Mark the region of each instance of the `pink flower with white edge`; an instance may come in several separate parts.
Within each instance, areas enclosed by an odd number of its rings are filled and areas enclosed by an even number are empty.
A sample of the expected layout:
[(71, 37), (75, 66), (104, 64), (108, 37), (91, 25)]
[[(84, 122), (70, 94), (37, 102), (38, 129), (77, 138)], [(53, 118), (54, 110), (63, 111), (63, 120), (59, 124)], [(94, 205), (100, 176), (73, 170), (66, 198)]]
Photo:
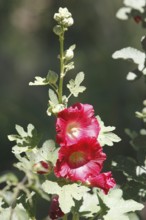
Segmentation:
[(92, 105), (86, 104), (76, 103), (70, 107), (63, 110), (59, 112), (57, 116), (56, 127), (57, 135), (56, 137), (57, 143), (63, 146), (67, 144), (68, 146), (76, 143), (81, 139), (87, 137), (93, 137), (97, 138), (98, 135), (100, 130), (99, 124), (97, 120), (94, 115), (94, 110)]
[(103, 164), (103, 162), (106, 158), (106, 154), (102, 152), (102, 149), (98, 142), (97, 142), (96, 138), (85, 138), (80, 140), (79, 139), (78, 143), (72, 145), (68, 147), (69, 146), (64, 146), (60, 148), (58, 155), (58, 159), (54, 170), (56, 176), (66, 178), (72, 181), (79, 181), (83, 183), (85, 182), (92, 176), (96, 177), (100, 172), (102, 168)]
[(88, 184), (93, 187), (97, 187), (103, 189), (103, 190), (105, 193), (106, 194), (107, 194), (109, 190), (115, 186), (116, 184), (115, 180), (112, 177), (112, 176), (111, 172), (105, 172), (107, 173), (102, 173), (94, 177), (89, 177), (87, 181), (87, 185)]

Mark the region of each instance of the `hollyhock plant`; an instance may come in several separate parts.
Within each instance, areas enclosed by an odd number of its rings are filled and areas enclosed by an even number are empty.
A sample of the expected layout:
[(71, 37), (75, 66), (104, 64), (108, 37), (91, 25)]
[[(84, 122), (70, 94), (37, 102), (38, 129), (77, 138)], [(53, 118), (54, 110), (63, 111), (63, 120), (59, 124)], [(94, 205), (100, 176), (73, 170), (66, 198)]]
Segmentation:
[[(21, 126), (16, 125), (17, 134), (8, 135), (9, 140), (16, 142), (12, 150), (18, 162), (13, 165), (19, 170), (24, 173), (24, 177), (20, 179), (14, 174), (10, 172), (0, 176), (0, 185), (5, 187), (0, 192), (0, 219), (9, 220), (19, 219), (32, 220), (36, 220), (40, 214), (38, 208), (40, 208), (37, 203), (37, 199), (46, 200), (46, 205), (50, 205), (47, 217), (43, 216), (38, 218), (49, 219), (61, 219), (66, 220), (70, 219), (74, 220), (85, 219), (124, 220), (129, 219), (125, 213), (142, 209), (143, 205), (133, 202), (129, 200), (123, 203), (121, 191), (109, 190), (116, 185), (111, 172), (102, 173), (103, 165), (107, 155), (103, 151), (103, 146), (106, 145), (112, 146), (114, 142), (119, 142), (120, 138), (112, 132), (116, 128), (112, 126), (105, 126), (99, 116), (95, 117), (93, 106), (88, 104), (77, 103), (67, 108), (70, 96), (78, 97), (79, 93), (84, 92), (86, 88), (82, 84), (84, 77), (84, 72), (77, 73), (75, 79), (70, 79), (66, 87), (70, 92), (64, 95), (64, 78), (68, 72), (74, 68), (74, 51), (76, 47), (74, 44), (66, 48), (64, 43), (65, 33), (74, 22), (71, 14), (67, 8), (59, 8), (58, 13), (55, 13), (54, 18), (57, 23), (53, 30), (59, 39), (60, 47), (60, 52), (58, 56), (60, 64), (60, 69), (57, 73), (53, 70), (49, 70), (46, 77), (36, 76), (34, 82), (30, 82), (29, 85), (47, 85), (50, 87), (48, 93), (49, 97), (47, 113), (49, 117), (53, 114), (56, 118), (56, 142), (61, 146), (57, 146), (54, 140), (48, 138), (45, 142), (40, 141), (40, 136), (35, 128), (32, 124), (28, 124), (26, 131)], [(126, 166), (125, 175), (129, 174), (128, 179), (138, 182), (139, 175), (135, 176), (134, 168), (131, 173), (131, 167), (139, 167), (137, 163), (130, 159), (130, 165), (126, 160), (122, 160), (126, 162), (122, 166), (123, 171)], [(145, 63), (145, 54), (135, 51), (134, 55), (125, 56), (132, 58), (140, 66), (140, 70), (144, 71)], [(143, 194), (145, 187), (143, 176), (140, 176), (141, 180), (139, 188), (134, 189), (134, 191), (138, 189)], [(120, 165), (120, 161), (113, 161), (115, 165)], [(145, 120), (144, 114), (136, 113)], [(144, 38), (142, 44), (145, 49), (145, 40)], [(40, 210), (43, 215), (45, 210)], [(140, 8), (143, 7), (143, 0)], [(138, 23), (140, 18), (136, 18)], [(133, 140), (135, 142), (136, 135)], [(134, 0), (135, 4), (138, 1)], [(115, 210), (115, 203), (117, 206)]]
[(58, 143), (62, 146), (67, 144), (68, 146), (76, 143), (81, 139), (87, 137), (93, 137), (97, 138), (98, 135), (100, 130), (99, 124), (97, 119), (96, 117), (95, 119), (93, 105), (78, 103), (73, 105), (68, 108), (66, 108), (58, 113), (57, 117), (56, 126), (57, 136), (56, 138)]

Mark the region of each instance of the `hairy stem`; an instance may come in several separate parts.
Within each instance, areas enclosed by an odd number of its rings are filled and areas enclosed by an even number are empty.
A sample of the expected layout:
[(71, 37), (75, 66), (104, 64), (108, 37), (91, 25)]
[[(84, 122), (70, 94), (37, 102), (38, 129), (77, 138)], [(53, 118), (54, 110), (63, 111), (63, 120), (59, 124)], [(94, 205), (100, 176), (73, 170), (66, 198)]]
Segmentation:
[(67, 220), (68, 218), (67, 219), (67, 214), (65, 214), (62, 219), (63, 220)]
[(62, 103), (62, 99), (63, 87), (64, 70), (64, 31), (60, 34), (59, 38), (60, 44), (60, 74), (59, 89), (58, 91), (59, 95), (59, 103)]
[(75, 213), (74, 211), (72, 220), (79, 220), (79, 215), (76, 211)]

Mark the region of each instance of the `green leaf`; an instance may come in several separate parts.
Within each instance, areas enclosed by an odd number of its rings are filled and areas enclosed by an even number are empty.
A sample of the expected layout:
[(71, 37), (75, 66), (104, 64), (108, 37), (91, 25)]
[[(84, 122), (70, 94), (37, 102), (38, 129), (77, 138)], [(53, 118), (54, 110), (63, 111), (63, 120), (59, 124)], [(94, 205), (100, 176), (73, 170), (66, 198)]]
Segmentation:
[(83, 92), (87, 89), (85, 88), (87, 87), (81, 86), (80, 85), (84, 79), (84, 74), (85, 73), (82, 72), (78, 73), (74, 81), (72, 78), (69, 82), (69, 84), (67, 84), (67, 88), (71, 91), (69, 92), (76, 97), (78, 96), (78, 94)]
[(133, 143), (136, 149), (139, 150), (141, 148), (146, 148), (146, 135), (138, 135), (133, 141)]
[(131, 176), (134, 177), (136, 176), (136, 168), (137, 164), (135, 160), (129, 157), (120, 156), (116, 156), (118, 157), (114, 158), (113, 163), (112, 161), (113, 167), (116, 170), (122, 171), (125, 174), (131, 177)]
[(127, 183), (129, 184), (125, 184), (124, 189), (123, 187), (124, 197), (125, 199), (129, 199), (133, 198), (134, 200), (141, 201), (145, 202), (146, 200), (146, 186), (145, 182), (144, 184), (139, 181), (140, 182), (136, 181), (138, 182), (132, 180)]
[(79, 185), (76, 183), (65, 185), (61, 187), (58, 184), (58, 183), (46, 180), (42, 185), (42, 187), (46, 193), (51, 194), (57, 194), (59, 197), (59, 205), (61, 209), (65, 214), (70, 212), (72, 207), (75, 206), (75, 202), (74, 199), (79, 201), (80, 200), (81, 200), (84, 195), (89, 189), (87, 187)]
[(138, 134), (137, 133), (137, 132), (129, 130), (131, 129), (126, 128), (125, 131), (126, 134), (132, 139), (136, 138)]
[(51, 70), (50, 69), (47, 75), (46, 80), (51, 84), (56, 84), (56, 83), (58, 79), (58, 74)]

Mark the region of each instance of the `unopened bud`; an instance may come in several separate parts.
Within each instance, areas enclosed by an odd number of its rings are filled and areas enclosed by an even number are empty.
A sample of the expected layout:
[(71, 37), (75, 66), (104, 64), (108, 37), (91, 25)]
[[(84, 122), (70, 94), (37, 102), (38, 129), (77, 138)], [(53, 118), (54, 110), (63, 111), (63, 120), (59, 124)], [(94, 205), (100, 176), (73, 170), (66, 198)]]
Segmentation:
[(33, 171), (39, 174), (49, 174), (52, 170), (52, 164), (50, 162), (40, 161), (39, 162), (34, 164), (33, 167)]
[(66, 50), (65, 54), (65, 58), (66, 60), (70, 60), (74, 57), (74, 53), (73, 50), (69, 49), (67, 50)]
[(67, 27), (71, 26), (74, 22), (73, 17), (72, 19), (72, 14), (69, 12), (67, 8), (61, 8), (60, 6), (58, 13), (56, 13), (54, 14), (54, 18), (58, 23), (58, 24), (67, 28)]
[(57, 82), (58, 78), (58, 74), (51, 70), (49, 70), (49, 71), (46, 78), (48, 79), (46, 80), (50, 82), (48, 83), (55, 84)]
[(134, 16), (134, 19), (136, 23), (138, 23), (142, 21), (142, 20), (141, 16), (137, 15), (138, 16)]
[(63, 31), (62, 27), (60, 25), (56, 25), (53, 29), (53, 31), (56, 35), (60, 35)]

